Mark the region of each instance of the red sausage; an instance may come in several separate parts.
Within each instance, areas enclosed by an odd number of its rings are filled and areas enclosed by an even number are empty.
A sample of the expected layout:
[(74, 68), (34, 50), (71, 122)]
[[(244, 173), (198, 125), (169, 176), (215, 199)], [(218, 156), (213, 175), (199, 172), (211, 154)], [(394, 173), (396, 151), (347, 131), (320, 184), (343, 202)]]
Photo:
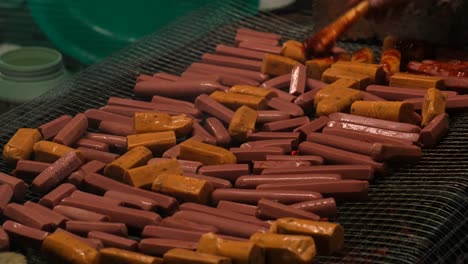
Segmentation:
[(68, 115), (63, 115), (58, 118), (53, 120), (38, 127), (38, 128), (42, 135), (44, 139), (50, 139), (57, 135), (57, 133), (63, 129), (72, 119), (72, 117)]
[(88, 120), (85, 114), (78, 114), (63, 127), (54, 138), (52, 141), (63, 145), (70, 146), (76, 142), (77, 140), (81, 138), (86, 131), (88, 127)]
[(82, 162), (75, 152), (68, 152), (53, 163), (46, 169), (42, 172), (33, 180), (32, 185), (34, 190), (41, 193), (45, 193), (47, 192), (62, 181), (72, 172), (79, 168), (82, 164)]

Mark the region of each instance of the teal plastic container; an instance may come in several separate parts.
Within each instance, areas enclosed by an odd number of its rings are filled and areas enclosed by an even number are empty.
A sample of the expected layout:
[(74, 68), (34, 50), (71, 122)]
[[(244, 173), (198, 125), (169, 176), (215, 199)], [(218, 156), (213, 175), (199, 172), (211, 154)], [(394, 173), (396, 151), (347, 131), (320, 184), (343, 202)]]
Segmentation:
[(62, 57), (61, 53), (53, 49), (38, 47), (25, 47), (6, 52), (0, 55), (0, 101), (2, 105), (0, 109), (3, 112), (16, 106), (31, 100), (62, 83), (70, 76), (65, 69), (62, 61)]
[[(209, 4), (214, 6), (223, 4), (221, 0), (143, 0), (121, 1), (99, 0), (32, 0), (27, 2), (33, 18), (47, 36), (60, 50), (83, 63), (92, 64), (108, 56), (114, 52), (159, 29), (169, 24), (178, 18), (202, 6)], [(242, 5), (251, 8), (254, 13), (258, 10), (259, 0), (239, 0)]]

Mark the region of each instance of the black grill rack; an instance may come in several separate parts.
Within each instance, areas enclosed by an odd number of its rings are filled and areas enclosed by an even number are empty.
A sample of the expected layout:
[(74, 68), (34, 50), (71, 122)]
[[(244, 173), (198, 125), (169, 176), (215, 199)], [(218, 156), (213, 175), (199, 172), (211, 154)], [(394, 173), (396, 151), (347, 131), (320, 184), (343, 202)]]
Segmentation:
[[(468, 113), (451, 116), (451, 129), (440, 145), (433, 149), (425, 151), (422, 160), (416, 164), (402, 164), (389, 176), (377, 179), (370, 185), (369, 200), (364, 202), (349, 202), (338, 204), (339, 215), (336, 220), (344, 226), (346, 234), (346, 244), (342, 252), (333, 256), (319, 257), (313, 263), (468, 263)], [(51, 91), (37, 99), (1, 116), (0, 147), (4, 145), (19, 127), (36, 127), (63, 114), (71, 115), (104, 105), (108, 97), (115, 96), (134, 98), (132, 91), (135, 79), (140, 73), (149, 74), (162, 71), (178, 75), (193, 62), (199, 60), (203, 53), (212, 52), (217, 43), (232, 44), (236, 28), (243, 27), (279, 33), (286, 39), (302, 39), (311, 34), (314, 27), (300, 26), (269, 13), (254, 13), (241, 1), (229, 0), (202, 7), (163, 29), (82, 72), (71, 81)], [(44, 263), (37, 251), (26, 251), (30, 263)], [(362, 46), (354, 43), (341, 43), (342, 47), (352, 51)], [(13, 169), (0, 160), (0, 171), (10, 173)], [(26, 200), (37, 201), (40, 196), (30, 191)]]

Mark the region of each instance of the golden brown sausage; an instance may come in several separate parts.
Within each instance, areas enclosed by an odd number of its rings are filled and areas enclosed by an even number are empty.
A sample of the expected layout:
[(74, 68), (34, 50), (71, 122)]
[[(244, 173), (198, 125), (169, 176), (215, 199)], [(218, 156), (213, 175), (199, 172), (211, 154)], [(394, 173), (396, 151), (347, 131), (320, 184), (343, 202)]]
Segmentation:
[(22, 160), (29, 159), (33, 151), (34, 144), (42, 139), (42, 136), (39, 130), (30, 128), (21, 128), (17, 130), (17, 131), (4, 147), (3, 152), (3, 157), (7, 163), (15, 164), (18, 160)]
[(422, 117), (421, 126), (425, 126), (437, 116), (445, 113), (446, 105), (447, 100), (445, 95), (439, 90), (435, 88), (429, 88), (425, 96), (422, 108)]
[(104, 175), (110, 177), (119, 181), (122, 181), (125, 174), (128, 170), (137, 167), (145, 165), (148, 161), (148, 160), (152, 158), (152, 154), (150, 150), (143, 146), (139, 146), (132, 149), (127, 152), (123, 155), (106, 166), (104, 170)]
[(299, 62), (287, 57), (267, 53), (266, 55), (265, 53), (262, 63), (261, 72), (265, 74), (273, 75), (277, 76), (280, 75), (289, 74), (293, 71), (292, 70)]
[(152, 189), (153, 191), (161, 193), (175, 197), (178, 200), (182, 202), (192, 202), (202, 204), (208, 204), (210, 199), (213, 188), (210, 183), (204, 180), (190, 177), (182, 176), (174, 174), (159, 174), (155, 179), (152, 184)]
[(217, 256), (203, 253), (195, 252), (189, 250), (176, 248), (170, 250), (164, 254), (163, 258), (164, 260), (164, 264), (230, 264), (232, 263), (230, 259), (225, 257)]
[(435, 88), (443, 90), (445, 88), (444, 81), (440, 78), (432, 76), (419, 75), (406, 73), (402, 73), (398, 72), (398, 73), (393, 74), (390, 78), (389, 86), (399, 87), (412, 88), (422, 89)]
[(40, 141), (35, 143), (33, 147), (34, 155), (34, 159), (37, 161), (47, 162), (51, 163), (56, 161), (62, 156), (71, 151), (75, 152), (81, 160), (84, 160), (82, 153), (70, 147), (53, 142), (47, 141)]
[(136, 147), (143, 146), (147, 148), (157, 155), (161, 154), (168, 149), (176, 145), (176, 136), (174, 131), (164, 131), (166, 132), (161, 132), (147, 133), (132, 135), (127, 136), (127, 150), (131, 150)]
[(198, 161), (206, 165), (214, 165), (231, 164), (235, 164), (237, 160), (235, 155), (228, 150), (223, 148), (203, 143), (195, 140), (189, 139), (180, 144), (180, 153), (179, 158), (187, 160)]
[(104, 248), (99, 251), (99, 259), (97, 264), (163, 264), (163, 259), (139, 253), (121, 249), (115, 248)]
[(50, 235), (45, 238), (42, 244), (41, 251), (43, 256), (47, 259), (48, 263), (53, 263), (62, 264), (66, 263), (77, 264), (93, 264), (97, 262), (98, 256), (98, 252), (97, 250), (69, 235), (64, 232), (57, 232)]
[(254, 242), (258, 246), (266, 250), (266, 262), (270, 264), (282, 264), (286, 263), (291, 264), (309, 264), (316, 255), (316, 250), (314, 241), (310, 236), (277, 234), (271, 233), (256, 233), (250, 237), (250, 241)]
[(228, 129), (230, 136), (240, 141), (246, 141), (248, 132), (252, 132), (255, 128), (256, 121), (257, 117), (257, 111), (254, 110), (247, 106), (243, 106), (236, 110), (231, 121)]
[(123, 178), (124, 182), (136, 187), (143, 188), (147, 188), (151, 186), (158, 175), (168, 173), (178, 175), (182, 175), (183, 171), (180, 167), (178, 162), (174, 159), (168, 159), (166, 160), (162, 160), (157, 163), (135, 168), (127, 170)]
[(198, 243), (197, 250), (198, 252), (222, 256), (226, 257), (231, 258), (233, 264), (261, 264), (265, 263), (265, 258), (264, 251), (254, 243), (250, 241), (238, 241), (223, 239), (219, 237), (213, 233), (207, 233), (202, 235)]
[(189, 117), (184, 114), (172, 116), (164, 113), (156, 113), (146, 112), (140, 113), (138, 112), (134, 114), (134, 128), (137, 134), (138, 133), (163, 132), (164, 131), (174, 131), (178, 137), (186, 136), (192, 129), (193, 120)]
[(341, 249), (344, 243), (344, 230), (342, 226), (338, 224), (322, 221), (316, 221), (287, 217), (289, 218), (281, 218), (276, 220), (270, 227), (270, 231), (274, 233), (286, 234), (303, 235), (310, 236), (314, 239), (318, 255), (329, 255)]
[(375, 101), (357, 101), (352, 104), (350, 113), (356, 115), (374, 118), (392, 121), (410, 123), (413, 115), (414, 109), (414, 105), (410, 103), (405, 102)]
[(262, 97), (244, 94), (238, 93), (230, 93), (219, 91), (215, 91), (209, 96), (218, 102), (231, 109), (235, 110), (241, 106), (245, 105), (257, 110), (266, 109), (266, 100)]
[(295, 40), (289, 40), (285, 42), (284, 41), (282, 48), (281, 54), (286, 57), (290, 58), (297, 61), (304, 62), (306, 59), (305, 49), (304, 48), (303, 43), (300, 42)]

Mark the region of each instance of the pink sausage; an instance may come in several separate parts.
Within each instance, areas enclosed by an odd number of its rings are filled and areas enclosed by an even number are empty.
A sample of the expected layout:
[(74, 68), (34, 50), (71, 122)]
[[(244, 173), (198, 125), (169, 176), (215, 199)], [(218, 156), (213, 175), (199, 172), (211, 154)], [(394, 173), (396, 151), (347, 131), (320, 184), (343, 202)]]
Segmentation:
[(279, 147), (257, 147), (255, 148), (230, 148), (231, 153), (232, 153), (236, 156), (238, 164), (239, 163), (249, 163), (253, 160), (265, 160), (267, 155), (281, 155), (285, 154), (284, 149)]
[(242, 175), (248, 174), (250, 173), (249, 166), (246, 164), (232, 164), (228, 165), (214, 165), (204, 166), (200, 168), (198, 172), (203, 175), (210, 176), (223, 179), (230, 181), (234, 181), (238, 177)]
[(289, 88), (291, 81), (292, 74), (284, 74), (286, 75), (281, 75), (273, 78), (261, 84), (261, 87), (265, 87), (265, 88), (269, 87), (273, 87), (278, 89)]
[(207, 95), (201, 95), (196, 98), (195, 103), (195, 107), (199, 110), (210, 115), (215, 117), (227, 124), (229, 124), (233, 117), (234, 113), (233, 111), (219, 103)]
[(285, 153), (288, 153), (297, 148), (297, 141), (294, 139), (274, 139), (270, 140), (267, 140), (251, 141), (244, 143), (239, 147), (242, 148), (260, 148), (277, 147), (282, 148)]
[(323, 198), (321, 194), (317, 192), (303, 191), (295, 191), (291, 190), (287, 191), (279, 191), (242, 189), (218, 189), (213, 192), (212, 197), (213, 201), (216, 202), (223, 200), (231, 201), (235, 202), (251, 204), (257, 204), (260, 199), (266, 199), (275, 200), (281, 203), (288, 204), (296, 203), (305, 201), (310, 200), (322, 199)]
[(106, 152), (109, 152), (109, 148), (108, 144), (101, 142), (88, 139), (81, 139), (75, 144), (79, 147), (81, 147), (93, 149)]
[(281, 35), (275, 34), (276, 33), (265, 32), (254, 30), (246, 28), (238, 28), (236, 32), (239, 34), (251, 35), (259, 38), (270, 39), (279, 40), (282, 38)]
[(262, 62), (258, 61), (239, 58), (227, 56), (213, 54), (205, 53), (202, 57), (202, 58), (201, 62), (209, 64), (236, 68), (255, 71), (260, 71), (261, 66)]
[(0, 215), (2, 214), (4, 210), (11, 200), (13, 196), (13, 190), (10, 186), (6, 184), (2, 184), (1, 186), (0, 184)]
[[(276, 98), (284, 101), (289, 102), (290, 102), (294, 101), (297, 97), (293, 95), (276, 88), (272, 87), (266, 87), (264, 88), (273, 92), (279, 97)], [(279, 109), (277, 109), (281, 111), (283, 110)]]
[(268, 75), (263, 74), (259, 72), (255, 71), (246, 70), (229, 67), (210, 65), (211, 64), (197, 63), (192, 63), (190, 67), (187, 69), (192, 69), (196, 71), (206, 72), (215, 73), (213, 74), (221, 73), (230, 74), (240, 76), (246, 78), (252, 79), (258, 82), (262, 82), (268, 79)]
[(364, 142), (373, 143), (381, 143), (401, 145), (413, 145), (410, 141), (398, 139), (393, 138), (376, 134), (368, 133), (360, 131), (349, 130), (337, 127), (327, 127), (323, 128), (322, 133), (326, 134), (330, 134), (353, 139), (359, 140)]
[(25, 207), (30, 209), (30, 210), (36, 214), (41, 216), (47, 219), (56, 226), (59, 227), (64, 226), (65, 222), (69, 220), (68, 218), (56, 212), (55, 212), (48, 208), (36, 203), (29, 201), (24, 204)]
[(152, 96), (156, 95), (174, 98), (189, 97), (195, 98), (197, 96), (201, 94), (210, 94), (215, 91), (220, 90), (224, 91), (228, 89), (228, 88), (219, 84), (220, 83), (196, 80), (192, 81), (191, 80), (187, 81), (179, 81), (175, 82), (163, 83), (151, 81), (146, 81), (135, 84), (134, 90), (135, 94), (139, 95), (148, 96)]
[(318, 155), (322, 157), (331, 164), (339, 164), (362, 165), (370, 165), (377, 171), (384, 175), (388, 173), (388, 167), (384, 163), (380, 163), (373, 161), (370, 157), (359, 154), (330, 147), (310, 142), (302, 142), (299, 146), (299, 152), (304, 154), (311, 155)]
[(92, 173), (85, 176), (84, 183), (86, 186), (99, 193), (104, 193), (109, 190), (115, 190), (134, 194), (146, 197), (152, 199), (165, 211), (170, 212), (175, 210), (178, 206), (177, 200), (172, 197), (157, 193), (133, 187), (128, 185), (98, 174)]
[(297, 105), (292, 103), (275, 97), (267, 101), (267, 105), (271, 108), (275, 110), (283, 111), (289, 114), (293, 117), (297, 117), (304, 116), (304, 112), (301, 107), (297, 106)]
[(46, 169), (42, 172), (33, 180), (32, 184), (33, 190), (34, 190), (40, 193), (45, 193), (49, 191), (54, 187), (64, 180), (68, 175), (77, 169), (82, 165), (82, 162), (75, 152), (68, 152), (53, 163)]
[(85, 114), (78, 114), (63, 127), (54, 138), (52, 141), (64, 145), (69, 146), (73, 145), (77, 140), (81, 138), (86, 131), (88, 127), (88, 120)]
[(322, 165), (324, 162), (323, 158), (319, 156), (313, 155), (267, 155), (266, 158), (267, 161), (283, 161), (287, 160), (300, 161), (307, 161), (312, 165)]
[(180, 80), (180, 78), (179, 76), (166, 73), (162, 72), (158, 72), (160, 73), (156, 73), (152, 76), (154, 77), (161, 78), (159, 79), (164, 79), (170, 81), (176, 81)]
[(259, 185), (263, 184), (280, 183), (288, 183), (311, 182), (320, 182), (337, 180), (341, 180), (341, 176), (338, 174), (314, 174), (284, 174), (278, 175), (274, 174), (250, 175), (242, 176), (237, 179), (235, 185), (236, 188), (255, 188)]
[(422, 129), (420, 139), (423, 146), (424, 147), (430, 148), (436, 146), (443, 136), (448, 132), (449, 128), (449, 118), (447, 114), (440, 114), (430, 122), (427, 126)]
[(321, 216), (322, 217), (326, 217), (335, 216), (337, 212), (336, 204), (335, 199), (330, 197), (330, 198), (319, 199), (317, 200), (311, 201), (307, 201), (290, 205), (292, 207), (317, 214)]
[(235, 37), (235, 39), (234, 39), (236, 43), (245, 42), (252, 42), (264, 44), (266, 45), (277, 46), (279, 42), (275, 39), (262, 38), (255, 35), (247, 34), (245, 34), (238, 32)]
[(112, 153), (96, 150), (88, 148), (78, 147), (77, 150), (82, 153), (85, 159), (85, 160), (89, 161), (96, 160), (105, 163), (110, 163), (119, 157), (119, 155)]
[(83, 235), (87, 234), (92, 231), (99, 231), (116, 235), (125, 237), (128, 236), (128, 231), (124, 223), (97, 222), (81, 221), (71, 220), (66, 223), (66, 230), (73, 233)]
[(108, 190), (104, 195), (104, 197), (107, 197), (114, 200), (118, 201), (124, 206), (143, 210), (148, 211), (156, 211), (157, 205), (154, 201), (154, 200), (144, 197), (119, 191), (112, 190)]
[(7, 233), (6, 233), (4, 229), (0, 227), (0, 252), (7, 251), (9, 251), (10, 247), (10, 240)]
[(50, 192), (44, 196), (39, 200), (39, 204), (40, 204), (49, 208), (53, 208), (55, 206), (59, 204), (62, 199), (69, 196), (75, 191), (76, 191), (76, 187), (71, 184), (65, 183), (60, 185)]
[(84, 115), (85, 114), (89, 120), (98, 121), (108, 121), (120, 123), (129, 124), (133, 123), (133, 119), (128, 117), (112, 113), (111, 113), (96, 109), (90, 109), (86, 111), (85, 111)]
[(262, 175), (267, 174), (292, 174), (290, 173), (299, 174), (315, 174), (319, 173), (332, 174), (337, 174), (341, 175), (342, 179), (350, 179), (367, 180), (371, 181), (374, 176), (374, 170), (372, 166), (368, 165), (323, 165), (321, 166), (300, 167), (293, 169), (265, 169), (262, 173)]
[(204, 232), (174, 228), (162, 226), (155, 226), (147, 225), (143, 230), (141, 234), (143, 238), (147, 238), (152, 237), (156, 238), (175, 239), (180, 239), (186, 241), (198, 242), (199, 238), (204, 234)]
[(248, 134), (248, 140), (254, 141), (259, 140), (263, 140), (282, 139), (293, 139), (297, 141), (299, 140), (300, 133), (296, 132), (258, 132), (254, 133)]
[(207, 214), (211, 215), (225, 218), (248, 223), (264, 227), (268, 227), (271, 225), (268, 223), (260, 220), (254, 217), (246, 216), (246, 215), (228, 211), (221, 209), (193, 203), (185, 203), (181, 205), (180, 209), (183, 210), (193, 211)]
[(25, 225), (31, 227), (39, 229), (46, 231), (51, 231), (53, 230), (58, 226), (53, 223), (53, 221), (42, 215), (37, 214), (32, 214), (31, 209), (19, 204), (15, 203), (11, 203), (7, 205), (4, 211), (4, 215), (10, 219)]
[(228, 46), (220, 44), (216, 46), (216, 53), (218, 54), (236, 57), (244, 58), (253, 60), (257, 60), (261, 61), (263, 58), (265, 53), (241, 48)]
[(215, 227), (210, 225), (201, 224), (184, 219), (173, 217), (167, 217), (162, 220), (162, 221), (160, 225), (162, 226), (181, 229), (184, 230), (195, 231), (207, 233), (210, 232), (217, 233), (218, 231), (219, 230)]
[(107, 133), (113, 135), (119, 136), (123, 136), (125, 137), (132, 134), (135, 134), (133, 123), (122, 123), (110, 121), (101, 121), (99, 125), (98, 130), (104, 133)]
[(251, 205), (222, 200), (218, 202), (217, 208), (220, 209), (229, 211), (240, 214), (252, 216), (255, 216), (256, 211), (256, 207)]
[(194, 107), (194, 104), (190, 102), (174, 99), (166, 97), (156, 95), (152, 97), (152, 103), (161, 104), (182, 105), (188, 107)]
[(401, 141), (404, 141), (412, 143), (419, 141), (419, 133), (415, 133), (403, 132), (385, 129), (372, 127), (368, 126), (349, 123), (342, 122), (338, 121), (330, 121), (326, 126), (332, 128), (336, 127), (341, 128), (346, 130), (350, 130), (378, 135)]
[(257, 111), (257, 118), (256, 122), (259, 123), (266, 123), (284, 120), (286, 120), (290, 118), (290, 115), (281, 111), (273, 110), (261, 110)]
[(348, 201), (354, 200), (358, 200), (367, 199), (368, 193), (369, 184), (367, 181), (351, 180), (340, 180), (336, 181), (324, 182), (288, 183), (280, 183), (264, 184), (257, 186), (256, 190), (302, 190), (319, 192), (325, 195), (330, 196), (336, 199)]
[(261, 199), (257, 205), (256, 216), (263, 219), (276, 219), (286, 217), (294, 217), (303, 219), (307, 219), (316, 221), (321, 220), (319, 216), (313, 213), (278, 203), (277, 202), (265, 199)]
[(223, 188), (232, 188), (232, 186), (231, 182), (228, 181), (220, 178), (203, 175), (199, 174), (189, 173), (184, 173), (184, 176), (189, 177), (200, 179), (204, 180), (210, 183), (214, 189)]
[(217, 145), (225, 147), (229, 145), (231, 141), (231, 137), (225, 126), (222, 124), (220, 120), (216, 118), (210, 117), (205, 120), (205, 127), (206, 131), (210, 133), (211, 135), (215, 137)]
[(183, 210), (174, 214), (174, 217), (185, 219), (199, 223), (213, 226), (219, 229), (219, 232), (222, 234), (235, 236), (242, 237), (250, 237), (253, 233), (258, 232), (266, 231), (266, 228), (261, 226), (240, 221), (230, 219), (223, 217), (198, 212), (194, 211)]
[(281, 54), (281, 52), (282, 48), (280, 47), (268, 44), (258, 43), (260, 42), (248, 41), (243, 41), (238, 44), (239, 49), (240, 48), (247, 49), (256, 51), (269, 53), (274, 54)]
[(329, 118), (325, 117), (327, 116), (323, 116), (319, 118), (318, 118), (307, 123), (294, 129), (293, 132), (299, 132), (304, 136), (306, 136), (311, 133), (320, 131), (328, 124)]
[(64, 199), (63, 198), (61, 205), (76, 207), (87, 210), (91, 211), (108, 216), (110, 221), (124, 223), (130, 227), (141, 229), (147, 225), (155, 225), (159, 223), (161, 219), (159, 215), (153, 212), (151, 212), (135, 209), (117, 206), (110, 206), (105, 204), (95, 203), (82, 199), (71, 198), (69, 197)]
[(38, 127), (38, 128), (42, 135), (44, 139), (50, 139), (54, 137), (60, 131), (72, 120), (72, 117), (68, 115), (63, 115), (58, 118), (53, 120)]
[(342, 113), (335, 113), (328, 116), (331, 121), (336, 121), (361, 125), (378, 128), (403, 132), (412, 133), (419, 133), (422, 129), (418, 126), (410, 124), (391, 121), (360, 116)]
[(134, 240), (115, 235), (99, 231), (92, 231), (88, 233), (87, 237), (89, 238), (96, 239), (102, 242), (104, 247), (110, 247), (122, 249), (132, 251), (136, 251), (138, 247), (138, 242)]
[(292, 71), (291, 76), (291, 77), (289, 93), (297, 96), (305, 93), (306, 85), (307, 74), (305, 65), (299, 64), (295, 66), (294, 67)]
[(98, 204), (106, 205), (111, 206), (119, 206), (123, 205), (123, 202), (118, 200), (107, 197), (101, 196), (78, 190), (76, 190), (68, 197), (73, 198), (79, 200), (84, 200), (88, 202), (92, 202)]
[(116, 146), (122, 148), (126, 148), (127, 144), (127, 140), (126, 137), (105, 134), (95, 133), (86, 133), (85, 138), (96, 141), (102, 142), (107, 144), (111, 146)]
[(138, 247), (139, 251), (145, 254), (149, 255), (162, 256), (168, 251), (174, 248), (180, 248), (190, 250), (195, 250), (197, 243), (193, 242), (173, 239), (149, 238), (146, 238), (141, 240)]
[(3, 184), (8, 185), (12, 188), (14, 196), (15, 201), (22, 201), (24, 198), (26, 194), (28, 186), (23, 180), (11, 176), (0, 172), (0, 184)]
[(36, 161), (26, 160), (18, 160), (15, 170), (12, 173), (13, 176), (23, 179), (29, 179), (34, 178), (48, 167), (50, 166), (50, 163)]
[(309, 122), (309, 118), (304, 116), (301, 117), (293, 118), (292, 119), (276, 121), (263, 124), (262, 130), (264, 131), (271, 132), (292, 131), (296, 128), (301, 126), (304, 125)]
[(17, 245), (28, 248), (40, 249), (42, 242), (49, 234), (49, 233), (36, 228), (27, 226), (10, 220), (6, 220), (2, 226), (9, 236), (11, 241)]
[(58, 205), (53, 208), (54, 209), (52, 210), (72, 220), (84, 221), (95, 222), (99, 221), (100, 222), (107, 222), (109, 221), (109, 217), (105, 215), (100, 214), (90, 211), (78, 208), (67, 206), (62, 205)]

